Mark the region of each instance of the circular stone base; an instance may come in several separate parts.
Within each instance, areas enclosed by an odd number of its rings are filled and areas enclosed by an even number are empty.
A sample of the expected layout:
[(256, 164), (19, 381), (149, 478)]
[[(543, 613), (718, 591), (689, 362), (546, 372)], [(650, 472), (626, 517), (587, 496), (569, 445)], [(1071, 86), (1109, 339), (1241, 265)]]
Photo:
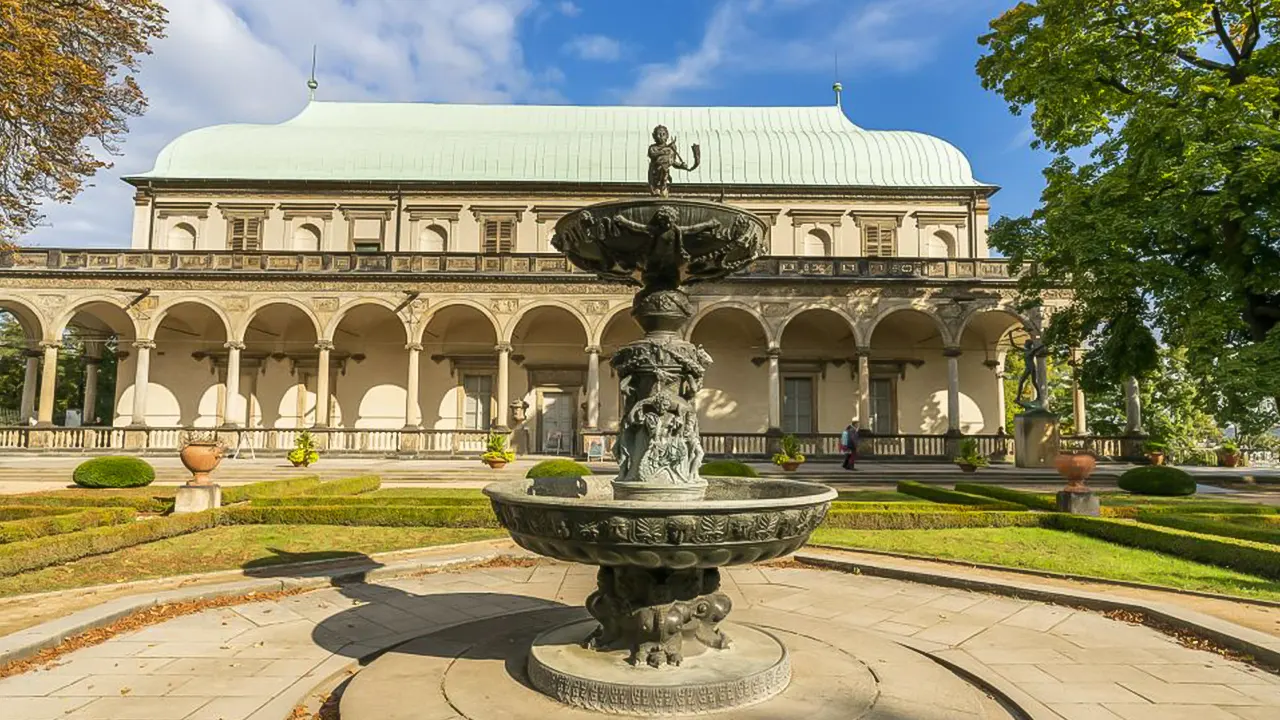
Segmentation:
[(733, 643), (725, 650), (710, 649), (696, 656), (685, 658), (679, 667), (631, 666), (624, 650), (605, 652), (583, 648), (582, 643), (599, 624), (590, 618), (553, 628), (534, 638), (527, 665), (528, 677), (534, 688), (566, 704), (593, 711), (616, 714), (669, 715), (699, 714), (751, 705), (765, 701), (784, 690), (791, 678), (790, 658), (784, 645), (772, 634), (750, 626), (726, 623), (720, 626)]

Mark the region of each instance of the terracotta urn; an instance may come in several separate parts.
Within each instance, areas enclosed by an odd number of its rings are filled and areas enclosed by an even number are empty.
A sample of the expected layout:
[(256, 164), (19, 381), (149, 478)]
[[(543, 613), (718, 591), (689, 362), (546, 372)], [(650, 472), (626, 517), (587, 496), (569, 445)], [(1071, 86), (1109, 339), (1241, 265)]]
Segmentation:
[(975, 473), (977, 469), (977, 466), (969, 463), (957, 463), (958, 468), (963, 472), (968, 473)]
[(780, 464), (784, 471), (788, 472), (795, 471), (799, 467), (801, 463), (797, 462), (784, 462)]
[(193, 477), (187, 484), (192, 485), (207, 485), (211, 484), (210, 474), (220, 463), (224, 450), (223, 446), (215, 442), (193, 442), (185, 445), (180, 452), (180, 458), (186, 469), (192, 473)]
[(1066, 479), (1067, 483), (1065, 490), (1069, 492), (1087, 492), (1085, 482), (1096, 468), (1096, 459), (1091, 453), (1080, 453), (1060, 453), (1056, 456), (1055, 465), (1058, 472)]
[(1155, 451), (1147, 453), (1147, 457), (1151, 464), (1154, 465), (1160, 466), (1164, 465), (1165, 455), (1163, 451)]
[(1228, 468), (1233, 468), (1239, 466), (1240, 457), (1239, 453), (1223, 451), (1219, 451), (1218, 458), (1220, 466)]
[(506, 460), (489, 459), (485, 459), (484, 462), (492, 469), (501, 469), (508, 464)]

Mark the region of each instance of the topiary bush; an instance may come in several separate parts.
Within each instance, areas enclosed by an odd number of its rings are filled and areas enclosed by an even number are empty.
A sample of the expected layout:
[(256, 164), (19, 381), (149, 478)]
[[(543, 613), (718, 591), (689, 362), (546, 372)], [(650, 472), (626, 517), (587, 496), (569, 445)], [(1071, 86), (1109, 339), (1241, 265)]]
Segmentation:
[(73, 481), (81, 487), (94, 488), (123, 488), (147, 486), (155, 480), (154, 468), (148, 463), (140, 458), (129, 456), (106, 456), (90, 459), (80, 464), (73, 472)]
[(1182, 496), (1194, 494), (1196, 490), (1195, 479), (1188, 473), (1175, 467), (1151, 465), (1133, 468), (1122, 474), (1118, 480), (1118, 487), (1135, 494), (1154, 496)]
[(530, 468), (526, 474), (526, 478), (548, 478), (571, 477), (583, 477), (592, 475), (592, 471), (583, 464), (567, 459), (548, 459), (540, 462)]
[(702, 464), (698, 472), (701, 476), (722, 477), (735, 477), (758, 478), (759, 474), (755, 469), (744, 463), (732, 460), (716, 460)]

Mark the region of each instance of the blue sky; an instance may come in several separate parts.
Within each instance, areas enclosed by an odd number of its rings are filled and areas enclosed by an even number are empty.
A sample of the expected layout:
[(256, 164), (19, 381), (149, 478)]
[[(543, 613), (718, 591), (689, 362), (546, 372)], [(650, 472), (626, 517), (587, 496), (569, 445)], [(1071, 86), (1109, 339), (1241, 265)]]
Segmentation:
[(133, 206), (131, 189), (118, 177), (149, 169), (159, 149), (183, 131), (224, 122), (279, 122), (296, 114), (305, 103), (312, 44), (319, 45), (320, 99), (353, 100), (686, 105), (815, 105), (831, 103), (837, 52), (846, 112), (854, 123), (873, 129), (906, 129), (930, 133), (954, 143), (971, 158), (977, 178), (1003, 187), (993, 200), (994, 215), (1021, 215), (1037, 204), (1048, 154), (1030, 149), (1029, 120), (1011, 114), (1002, 100), (982, 88), (973, 68), (982, 50), (976, 41), (991, 21), (1016, 0), (450, 0), (167, 0), (172, 25), (142, 65), (139, 80), (152, 102), (147, 115), (134, 121), (122, 155), (74, 204), (47, 208), (47, 224), (22, 242), (35, 246), (127, 246)]

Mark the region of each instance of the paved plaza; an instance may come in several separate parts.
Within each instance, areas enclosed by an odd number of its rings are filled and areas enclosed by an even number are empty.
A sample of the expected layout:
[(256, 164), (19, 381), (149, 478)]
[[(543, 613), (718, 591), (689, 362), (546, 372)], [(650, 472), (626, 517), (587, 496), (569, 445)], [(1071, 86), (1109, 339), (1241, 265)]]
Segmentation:
[[(512, 567), (480, 567), (325, 588), (277, 600), (203, 611), (123, 635), (64, 656), (52, 666), (0, 680), (0, 708), (13, 720), (282, 720), (326, 680), (357, 667), (357, 660), (420, 635), (476, 619), (508, 616), (558, 605), (579, 606), (594, 587), (594, 567), (544, 561)], [(896, 580), (790, 565), (727, 569), (724, 583), (736, 607), (757, 622), (804, 622), (833, 634), (856, 627), (973, 671), (1021, 698), (1034, 717), (1069, 720), (1269, 720), (1280, 716), (1280, 678), (1244, 663), (1185, 646), (1155, 630), (1064, 607)]]

